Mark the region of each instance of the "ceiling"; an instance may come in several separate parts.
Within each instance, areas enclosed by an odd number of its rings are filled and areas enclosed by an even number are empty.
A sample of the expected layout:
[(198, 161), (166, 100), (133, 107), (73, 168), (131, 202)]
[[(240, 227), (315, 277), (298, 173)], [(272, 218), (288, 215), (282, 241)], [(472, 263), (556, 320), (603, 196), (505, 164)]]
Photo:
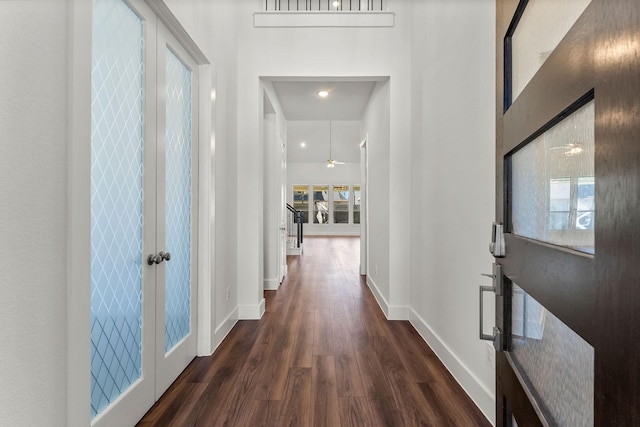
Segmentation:
[[(292, 121), (338, 120), (360, 120), (365, 110), (376, 82), (370, 81), (290, 81), (272, 81), (273, 86), (287, 120)], [(317, 94), (321, 90), (329, 91), (329, 96), (322, 98)]]
[[(332, 79), (314, 80), (305, 79), (271, 80), (274, 90), (288, 123), (288, 162), (326, 162), (329, 158), (330, 144), (331, 146), (331, 157), (335, 160), (348, 163), (360, 163), (360, 121), (365, 111), (376, 83), (380, 79), (373, 78), (369, 79), (358, 79), (336, 80)], [(322, 90), (328, 91), (329, 95), (323, 99), (317, 94)], [(303, 141), (306, 147), (300, 146)]]

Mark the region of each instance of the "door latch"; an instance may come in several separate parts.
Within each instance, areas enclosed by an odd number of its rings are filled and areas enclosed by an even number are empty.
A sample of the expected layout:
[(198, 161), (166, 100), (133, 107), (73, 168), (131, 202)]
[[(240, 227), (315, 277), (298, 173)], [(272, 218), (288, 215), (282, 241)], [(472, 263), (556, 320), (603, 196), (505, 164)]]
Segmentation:
[(505, 257), (505, 244), (504, 235), (503, 224), (495, 221), (492, 225), (492, 231), (491, 242), (489, 246), (490, 251), (494, 257)]

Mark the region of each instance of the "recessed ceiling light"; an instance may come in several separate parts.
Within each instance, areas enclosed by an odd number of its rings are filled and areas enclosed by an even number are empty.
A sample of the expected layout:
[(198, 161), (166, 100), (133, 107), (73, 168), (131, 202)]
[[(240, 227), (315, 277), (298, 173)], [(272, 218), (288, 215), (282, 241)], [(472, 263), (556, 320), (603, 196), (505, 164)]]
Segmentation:
[(307, 142), (301, 142), (300, 145), (300, 147), (305, 148), (307, 144), (305, 143)]
[(329, 94), (329, 92), (325, 90), (322, 90), (318, 92), (318, 96), (322, 97), (323, 98), (327, 97)]

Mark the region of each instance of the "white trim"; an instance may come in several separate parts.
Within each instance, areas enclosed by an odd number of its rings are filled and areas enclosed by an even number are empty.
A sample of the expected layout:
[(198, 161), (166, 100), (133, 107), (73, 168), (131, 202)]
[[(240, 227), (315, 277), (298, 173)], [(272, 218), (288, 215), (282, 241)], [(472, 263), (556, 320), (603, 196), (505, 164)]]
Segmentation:
[(471, 398), (489, 421), (493, 418), (487, 414), (493, 414), (495, 407), (495, 396), (493, 391), (486, 388), (473, 373), (458, 357), (451, 349), (413, 309), (411, 308), (409, 321), (453, 376), (460, 385)]
[(375, 283), (368, 275), (366, 278), (366, 282), (374, 296), (376, 300), (387, 320), (409, 320), (409, 312), (410, 308), (407, 306), (400, 306), (390, 305), (384, 297)]
[(366, 282), (368, 286), (373, 294), (378, 304), (387, 318), (388, 315), (389, 307), (388, 303), (375, 283), (370, 277), (371, 276), (366, 276)]
[(91, 141), (91, 37), (86, 36), (92, 34), (92, 3), (81, 0), (73, 0), (69, 7), (69, 22), (70, 26), (69, 41), (68, 106), (67, 181), (67, 287), (67, 385), (66, 422), (69, 427), (85, 427), (91, 423), (90, 412), (91, 403), (90, 390), (91, 377), (90, 354), (90, 335), (91, 301), (90, 288), (87, 284), (91, 283), (91, 231), (90, 197), (91, 191), (91, 148), (87, 141)]
[(226, 319), (222, 321), (220, 325), (216, 329), (213, 338), (213, 345), (210, 352), (207, 354), (200, 354), (201, 356), (205, 356), (212, 355), (213, 353), (231, 331), (238, 321), (238, 309), (236, 308), (228, 315)]
[(237, 307), (238, 313), (238, 320), (257, 320), (261, 319), (265, 311), (265, 301), (263, 297), (259, 304), (255, 305), (240, 305)]
[(157, 16), (179, 43), (192, 57), (199, 65), (210, 63), (207, 58), (171, 11), (164, 0), (145, 0), (145, 1), (149, 7)]
[(394, 27), (395, 13), (391, 12), (369, 11), (342, 11), (338, 12), (334, 11), (264, 11), (254, 13), (254, 27)]
[(264, 282), (264, 290), (277, 290), (282, 282), (280, 280), (276, 278), (277, 279), (265, 279)]
[(326, 227), (326, 229), (314, 228), (305, 224), (304, 231), (304, 237), (315, 236), (340, 236), (359, 237), (360, 233), (359, 226), (355, 229), (337, 229)]
[(198, 130), (199, 136), (199, 210), (198, 269), (197, 354), (210, 354), (214, 348), (212, 328), (214, 316), (214, 299), (212, 285), (212, 260), (215, 260), (215, 214), (212, 210), (212, 200), (215, 200), (215, 187), (214, 176), (211, 165), (215, 163), (215, 156), (211, 141), (211, 136), (213, 132), (213, 123), (214, 103), (210, 96), (213, 86), (214, 67), (210, 65), (199, 65), (198, 69), (199, 83), (199, 126)]
[(401, 306), (389, 305), (388, 309), (387, 320), (402, 320), (404, 321), (409, 320), (410, 312), (410, 307), (406, 306)]

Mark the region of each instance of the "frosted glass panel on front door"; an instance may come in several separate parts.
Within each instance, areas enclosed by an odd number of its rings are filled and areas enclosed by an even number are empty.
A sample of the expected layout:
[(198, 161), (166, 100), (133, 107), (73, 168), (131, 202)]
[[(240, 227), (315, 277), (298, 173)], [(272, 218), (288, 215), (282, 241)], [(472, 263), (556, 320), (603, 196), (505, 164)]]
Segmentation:
[(143, 25), (139, 17), (121, 0), (94, 0), (93, 5), (91, 177), (91, 413), (93, 419), (141, 377), (142, 298), (142, 198), (143, 108)]
[(191, 259), (190, 255), (191, 243), (191, 169), (192, 116), (191, 72), (168, 48), (166, 54), (167, 59), (166, 72), (167, 85), (166, 112), (166, 250), (171, 253), (171, 260), (166, 263), (165, 302), (165, 352), (169, 351), (190, 332), (190, 283)]
[(587, 7), (592, 0), (529, 0), (512, 37), (512, 99), (515, 100), (533, 77)]
[(551, 425), (577, 427), (586, 427), (593, 426), (594, 410), (593, 406), (594, 396), (594, 348), (517, 285), (513, 283), (512, 294), (512, 347), (510, 354), (523, 379), (536, 398)]
[(589, 253), (594, 253), (595, 195), (596, 182), (594, 169), (595, 129), (595, 115), (594, 100), (585, 105), (512, 155), (511, 188), (511, 208), (512, 230), (517, 235), (575, 249)]

